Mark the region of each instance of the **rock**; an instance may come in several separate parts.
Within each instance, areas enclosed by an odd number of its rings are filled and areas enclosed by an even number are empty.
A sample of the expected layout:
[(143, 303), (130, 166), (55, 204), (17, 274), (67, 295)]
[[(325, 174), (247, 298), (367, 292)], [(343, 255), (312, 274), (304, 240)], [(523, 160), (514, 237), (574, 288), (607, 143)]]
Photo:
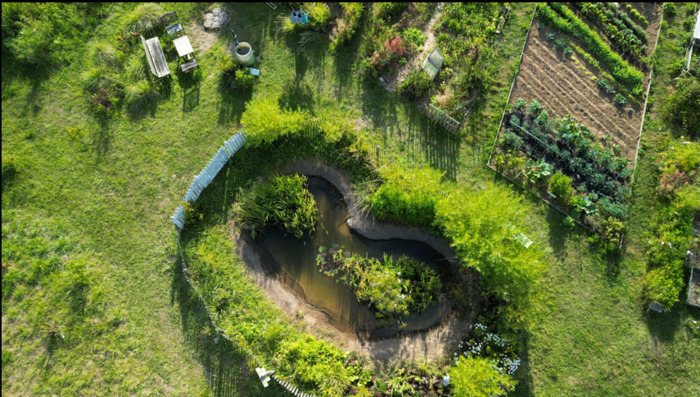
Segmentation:
[(221, 8), (217, 7), (212, 10), (213, 15), (218, 16), (220, 13), (221, 15)]
[(205, 19), (208, 20), (212, 20), (214, 17), (215, 16), (211, 13), (207, 13), (205, 16)]
[(210, 19), (206, 19), (204, 22), (204, 27), (208, 29), (213, 27), (213, 21)]

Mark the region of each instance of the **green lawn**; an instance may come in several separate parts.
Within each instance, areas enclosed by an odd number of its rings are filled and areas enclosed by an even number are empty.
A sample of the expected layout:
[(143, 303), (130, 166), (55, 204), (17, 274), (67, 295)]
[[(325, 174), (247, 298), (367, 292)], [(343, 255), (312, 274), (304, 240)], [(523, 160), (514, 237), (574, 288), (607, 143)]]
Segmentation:
[[(641, 278), (646, 271), (642, 243), (656, 207), (654, 155), (668, 144), (671, 135), (654, 113), (669, 91), (671, 62), (683, 57), (683, 19), (693, 11), (679, 2), (676, 19), (665, 20), (658, 46), (659, 70), (654, 72), (651, 107), (645, 125), (633, 192), (630, 228), (621, 258), (603, 258), (581, 229), (569, 233), (561, 224), (562, 216), (535, 197), (520, 190), (485, 167), (535, 4), (514, 3), (492, 65), (493, 83), (479, 101), (460, 138), (433, 125), (408, 101), (357, 77), (359, 38), (333, 56), (326, 52), (328, 40), (323, 39), (302, 51), (296, 51), (296, 38), (277, 35), (275, 17), (288, 14), (285, 4), (272, 11), (264, 4), (226, 4), (239, 40), (249, 42), (262, 59), (260, 83), (247, 95), (223, 86), (213, 52), (232, 41), (223, 33), (212, 50), (197, 56), (201, 67), (194, 78), (175, 73), (175, 60), (169, 62), (174, 79), (154, 103), (137, 110), (124, 109), (107, 121), (92, 115), (81, 89), (81, 74), (86, 67), (85, 44), (71, 49), (71, 61), (49, 71), (19, 67), (2, 49), (2, 158), (13, 157), (18, 171), (13, 180), (3, 181), (2, 203), (3, 277), (2, 334), (3, 394), (12, 395), (125, 395), (266, 395), (255, 374), (246, 368), (244, 355), (222, 342), (214, 343), (214, 331), (182, 280), (171, 216), (190, 184), (224, 140), (238, 131), (245, 103), (250, 97), (273, 96), (284, 106), (341, 114), (365, 123), (384, 157), (402, 164), (422, 164), (445, 170), (447, 177), (475, 191), (491, 181), (524, 196), (530, 226), (525, 232), (545, 254), (547, 300), (525, 345), (522, 368), (517, 372), (518, 395), (698, 395), (700, 340), (696, 326), (700, 313), (679, 302), (668, 314), (648, 313), (641, 299)], [(87, 41), (113, 42), (119, 21), (135, 5), (115, 3), (105, 9), (107, 15)], [(161, 4), (165, 10), (176, 9), (187, 27), (205, 5)], [(14, 268), (22, 271), (11, 292), (5, 292), (6, 276)], [(70, 134), (68, 128), (79, 128), (83, 132)]]

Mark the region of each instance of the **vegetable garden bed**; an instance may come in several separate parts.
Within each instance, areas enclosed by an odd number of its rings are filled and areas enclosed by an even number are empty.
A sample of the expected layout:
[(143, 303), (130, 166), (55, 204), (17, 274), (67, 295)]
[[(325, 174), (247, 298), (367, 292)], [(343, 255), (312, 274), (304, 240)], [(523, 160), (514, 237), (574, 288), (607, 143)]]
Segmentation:
[(620, 242), (624, 222), (627, 212), (626, 200), (630, 190), (626, 185), (632, 176), (631, 160), (620, 155), (620, 149), (608, 139), (597, 139), (589, 128), (576, 122), (572, 116), (568, 115), (562, 119), (550, 121), (546, 110), (534, 99), (526, 110), (524, 101), (520, 98), (506, 114), (503, 125), (504, 133), (497, 141), (488, 165), (514, 182), (530, 189), (551, 205), (595, 231), (611, 242)]

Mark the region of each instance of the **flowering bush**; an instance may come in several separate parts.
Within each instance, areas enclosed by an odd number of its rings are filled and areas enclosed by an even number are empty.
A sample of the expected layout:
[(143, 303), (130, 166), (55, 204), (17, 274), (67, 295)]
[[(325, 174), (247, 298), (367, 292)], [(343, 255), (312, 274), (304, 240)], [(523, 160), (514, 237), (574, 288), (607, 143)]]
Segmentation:
[(503, 373), (513, 375), (520, 365), (522, 361), (517, 356), (516, 345), (507, 339), (492, 333), (488, 332), (487, 327), (479, 323), (475, 323), (470, 328), (474, 333), (473, 338), (466, 342), (460, 342), (459, 347), (459, 351), (454, 353), (455, 360), (455, 364), (459, 364), (460, 354), (466, 357), (483, 357), (488, 359), (494, 367)]

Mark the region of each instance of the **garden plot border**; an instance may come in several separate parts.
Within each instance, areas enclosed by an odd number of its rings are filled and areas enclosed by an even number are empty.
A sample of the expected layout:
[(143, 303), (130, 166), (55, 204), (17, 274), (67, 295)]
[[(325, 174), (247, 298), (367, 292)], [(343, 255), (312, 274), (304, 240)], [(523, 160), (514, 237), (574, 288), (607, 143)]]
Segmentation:
[[(517, 79), (520, 73), (520, 68), (535, 17), (537, 16), (538, 8), (536, 8), (531, 19), (530, 26), (525, 38), (515, 75), (512, 81), (508, 96), (504, 106), (500, 123), (492, 145), (492, 149), (486, 164), (489, 169), (491, 169), (525, 191), (533, 194), (566, 217), (571, 215), (560, 208), (551, 198), (542, 197), (539, 193), (532, 191), (496, 169), (492, 164), (492, 160), (498, 139), (502, 134), (502, 129), (505, 116), (512, 94)], [(627, 185), (631, 185), (634, 181), (638, 159), (638, 154), (641, 143), (642, 134), (645, 121), (651, 84), (653, 80), (653, 68), (650, 68), (649, 77), (644, 105), (633, 163), (633, 170), (630, 181)], [(656, 50), (663, 22), (663, 13), (661, 13), (661, 17), (659, 21), (659, 28), (654, 45), (654, 49), (652, 52)], [(577, 218), (573, 220), (590, 233), (595, 233), (589, 226), (581, 222)], [(624, 242), (624, 234), (620, 239), (619, 248)]]

